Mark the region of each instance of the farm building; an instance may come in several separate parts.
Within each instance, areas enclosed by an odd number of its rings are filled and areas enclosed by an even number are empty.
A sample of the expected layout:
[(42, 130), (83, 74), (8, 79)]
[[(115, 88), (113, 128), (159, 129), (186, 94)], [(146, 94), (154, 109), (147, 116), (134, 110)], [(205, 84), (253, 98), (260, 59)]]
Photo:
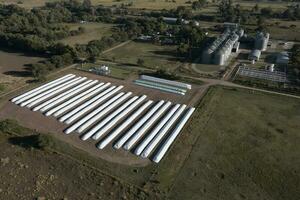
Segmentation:
[(226, 28), (233, 29), (237, 29), (239, 26), (237, 23), (225, 22), (224, 21), (223, 26)]
[(110, 70), (108, 66), (104, 65), (101, 66), (95, 67), (94, 67), (89, 70), (90, 71), (96, 74), (101, 75), (109, 75), (111, 71)]
[(225, 65), (230, 56), (233, 51), (237, 52), (238, 50), (239, 44), (237, 44), (239, 40), (239, 39), (243, 34), (244, 32), (240, 29), (229, 29), (227, 28), (220, 37), (216, 38), (213, 42), (207, 49), (203, 51), (202, 56), (202, 63), (207, 64)]
[(163, 17), (163, 21), (166, 23), (171, 24), (177, 24), (178, 22), (178, 18), (167, 17)]
[(261, 55), (261, 51), (256, 49), (254, 49), (254, 51), (253, 49), (249, 55), (248, 59), (252, 61), (258, 61), (259, 60)]
[(189, 84), (184, 83), (170, 80), (153, 77), (145, 75), (141, 75), (140, 78), (141, 79), (135, 80), (135, 84), (145, 87), (149, 87), (150, 88), (159, 90), (172, 93), (181, 95), (185, 95), (188, 89), (189, 90), (190, 90), (192, 86)]
[[(190, 22), (190, 21), (182, 19), (175, 18), (171, 17), (163, 17), (163, 21), (168, 24), (178, 24), (182, 23), (185, 24), (189, 24)], [(197, 25), (196, 23), (195, 25)]]
[(256, 35), (255, 40), (254, 49), (256, 49), (262, 51), (266, 51), (267, 49), (268, 44), (270, 35), (269, 33), (258, 32)]
[(285, 65), (289, 63), (289, 57), (288, 52), (281, 52), (277, 54), (276, 57), (276, 64), (278, 64)]

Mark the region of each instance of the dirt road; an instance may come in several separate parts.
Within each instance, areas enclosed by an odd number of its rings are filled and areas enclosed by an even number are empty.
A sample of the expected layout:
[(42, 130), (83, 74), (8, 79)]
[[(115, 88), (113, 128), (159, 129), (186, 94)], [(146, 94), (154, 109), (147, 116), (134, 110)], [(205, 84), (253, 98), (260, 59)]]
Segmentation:
[(192, 78), (198, 80), (200, 80), (206, 83), (205, 85), (208, 87), (214, 85), (222, 85), (232, 87), (236, 87), (241, 88), (248, 89), (261, 92), (265, 92), (267, 93), (281, 95), (289, 97), (297, 98), (300, 99), (300, 96), (289, 94), (272, 91), (268, 90), (262, 89), (246, 86), (241, 85), (228, 81), (216, 79), (203, 78), (191, 77), (187, 76), (185, 77)]
[(131, 43), (131, 40), (127, 40), (129, 41), (126, 41), (115, 46), (102, 52), (102, 54), (104, 54), (116, 49), (121, 47), (129, 43), (130, 41)]

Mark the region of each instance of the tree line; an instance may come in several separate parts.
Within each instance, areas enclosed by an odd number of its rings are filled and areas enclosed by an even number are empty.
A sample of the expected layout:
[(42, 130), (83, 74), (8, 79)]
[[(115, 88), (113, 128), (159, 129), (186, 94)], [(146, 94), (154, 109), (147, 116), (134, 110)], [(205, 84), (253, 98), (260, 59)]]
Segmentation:
[[(78, 22), (83, 20), (92, 21), (111, 21), (110, 15), (111, 13), (109, 9), (100, 7), (93, 7), (89, 0), (84, 0), (83, 3), (75, 0), (47, 3), (44, 7), (28, 10), (21, 8), (16, 5), (0, 5), (0, 42), (2, 47), (11, 49), (22, 52), (31, 53), (37, 53), (50, 58), (45, 61), (32, 65), (30, 69), (33, 76), (38, 79), (43, 79), (49, 71), (71, 64), (76, 60), (81, 53), (82, 47), (75, 48), (58, 42), (59, 39), (84, 33), (85, 29), (81, 26), (76, 30), (71, 30), (65, 25), (62, 23)], [(106, 37), (99, 40), (90, 42), (86, 47), (86, 51), (89, 56), (96, 54), (98, 51), (93, 51), (97, 45), (99, 52), (115, 43), (115, 42), (122, 41), (128, 37), (121, 33), (119, 35), (115, 34), (111, 37)]]
[[(38, 79), (43, 79), (48, 72), (72, 63), (79, 58), (83, 57), (93, 61), (100, 55), (102, 51), (118, 43), (130, 39), (134, 39), (141, 34), (150, 35), (154, 35), (157, 33), (171, 33), (176, 41), (179, 45), (179, 53), (187, 55), (193, 46), (197, 46), (202, 40), (204, 36), (202, 30), (196, 27), (188, 25), (182, 26), (169, 26), (163, 21), (161, 17), (156, 18), (148, 17), (134, 18), (114, 15), (113, 11), (107, 8), (100, 6), (92, 6), (90, 0), (85, 0), (82, 2), (75, 0), (69, 0), (65, 1), (48, 3), (43, 7), (27, 10), (14, 5), (0, 5), (0, 44), (4, 47), (23, 52), (29, 52), (41, 54), (50, 58), (41, 63), (33, 64), (31, 68), (32, 75)], [(59, 40), (72, 35), (81, 34), (85, 31), (81, 26), (76, 30), (71, 30), (63, 23), (85, 21), (92, 22), (102, 21), (114, 23), (116, 24), (110, 36), (105, 36), (96, 40), (91, 41), (87, 44), (78, 44), (73, 47), (57, 42)], [(175, 12), (186, 18), (184, 8), (178, 8)]]

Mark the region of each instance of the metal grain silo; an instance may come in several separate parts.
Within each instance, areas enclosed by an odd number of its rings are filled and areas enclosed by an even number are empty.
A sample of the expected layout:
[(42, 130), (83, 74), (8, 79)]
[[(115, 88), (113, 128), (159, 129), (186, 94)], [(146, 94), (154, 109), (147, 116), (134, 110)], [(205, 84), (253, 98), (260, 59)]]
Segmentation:
[(267, 48), (268, 43), (270, 34), (268, 33), (258, 32), (260, 33), (257, 33), (255, 40), (255, 49), (262, 50), (260, 51), (265, 51)]
[(214, 57), (214, 64), (219, 65), (224, 65), (225, 63), (225, 52), (221, 49), (217, 51)]

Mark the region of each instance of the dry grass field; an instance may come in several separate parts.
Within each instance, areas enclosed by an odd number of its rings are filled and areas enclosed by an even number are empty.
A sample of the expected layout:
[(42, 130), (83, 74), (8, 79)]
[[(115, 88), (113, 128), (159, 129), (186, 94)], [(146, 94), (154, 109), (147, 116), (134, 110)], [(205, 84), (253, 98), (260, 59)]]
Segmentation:
[[(132, 2), (133, 3), (132, 8), (143, 8), (155, 10), (162, 9), (171, 9), (181, 5), (188, 5), (190, 4), (186, 4), (186, 0), (177, 0), (174, 2), (171, 0), (165, 1), (167, 0), (123, 0), (119, 1), (109, 0), (92, 0), (93, 5), (98, 5), (111, 6), (116, 5), (127, 4)], [(0, 3), (4, 3), (7, 4), (12, 3), (16, 4), (19, 2), (19, 5), (23, 7), (28, 8), (37, 7), (45, 5), (45, 2), (53, 2), (58, 0), (0, 0)]]
[(147, 68), (153, 68), (151, 69), (159, 68), (171, 70), (174, 70), (182, 64), (176, 54), (176, 46), (168, 46), (166, 45), (162, 46), (149, 43), (135, 42), (131, 42), (121, 47), (111, 51), (101, 56), (104, 59), (109, 59), (115, 62), (127, 65), (137, 65), (138, 58), (144, 60), (144, 66)]
[(122, 0), (118, 1), (108, 0), (92, 0), (93, 4), (97, 5), (98, 4), (104, 5), (107, 6), (118, 5), (132, 3), (132, 4), (131, 8), (144, 9), (156, 10), (165, 9), (172, 9), (177, 7), (178, 6), (191, 5), (186, 3), (188, 1), (184, 0), (178, 0), (174, 1), (170, 0)]
[[(185, 149), (180, 143), (187, 140), (189, 135), (194, 138), (193, 150), (183, 165), (172, 189), (170, 199), (231, 199), (267, 199), (278, 200), (282, 199), (296, 200), (300, 198), (299, 185), (300, 178), (299, 173), (299, 140), (300, 100), (281, 96), (265, 94), (239, 89), (216, 87), (208, 92), (194, 116), (190, 125), (177, 141), (169, 155), (173, 154), (177, 148)], [(160, 165), (167, 164), (167, 158)]]
[[(175, 0), (177, 1), (169, 0), (122, 0), (118, 1), (112, 0), (92, 0), (93, 5), (116, 6), (123, 4), (132, 4), (129, 8), (140, 9), (158, 10), (163, 9), (173, 9), (179, 6), (190, 6), (191, 4), (186, 2), (188, 0)], [(251, 9), (256, 3), (260, 5), (258, 6), (261, 8), (271, 7), (275, 10), (282, 10), (286, 8), (289, 4), (285, 2), (276, 1), (271, 1), (255, 2), (244, 0), (233, 0), (234, 4), (238, 4), (243, 7), (247, 9)], [(28, 8), (37, 7), (45, 5), (45, 2), (53, 2), (58, 0), (0, 0), (0, 3), (9, 4), (11, 3), (18, 4), (23, 7)], [(216, 13), (216, 3), (210, 3), (209, 6), (202, 9), (201, 12), (208, 13)], [(191, 0), (192, 2), (196, 0)]]
[(30, 75), (27, 69), (26, 68), (28, 64), (36, 63), (42, 60), (44, 58), (33, 56), (24, 55), (20, 53), (17, 53), (9, 52), (2, 50), (0, 50), (0, 85), (2, 89), (0, 93), (8, 91), (16, 87), (21, 85), (26, 81), (30, 79), (31, 79)]
[(6, 122), (0, 122), (0, 145), (1, 149), (0, 156), (0, 180), (0, 199), (8, 199), (12, 200), (19, 199), (36, 199), (40, 200), (45, 199), (80, 199), (84, 200), (107, 199), (144, 199), (145, 195), (143, 191), (116, 178), (103, 173), (98, 169), (88, 165), (72, 157), (70, 157), (54, 148), (54, 144), (49, 145), (49, 138), (37, 135), (36, 131), (20, 127), (15, 124), (11, 126), (14, 122), (10, 123)]
[(68, 37), (62, 40), (59, 41), (72, 46), (73, 46), (76, 44), (87, 44), (89, 41), (101, 39), (101, 37), (110, 35), (111, 33), (111, 29), (113, 26), (112, 24), (98, 23), (90, 23), (82, 24), (78, 23), (75, 23), (71, 24), (64, 24), (70, 28), (70, 30), (77, 30), (79, 27), (83, 27), (85, 30), (85, 32), (79, 35), (73, 36)]

